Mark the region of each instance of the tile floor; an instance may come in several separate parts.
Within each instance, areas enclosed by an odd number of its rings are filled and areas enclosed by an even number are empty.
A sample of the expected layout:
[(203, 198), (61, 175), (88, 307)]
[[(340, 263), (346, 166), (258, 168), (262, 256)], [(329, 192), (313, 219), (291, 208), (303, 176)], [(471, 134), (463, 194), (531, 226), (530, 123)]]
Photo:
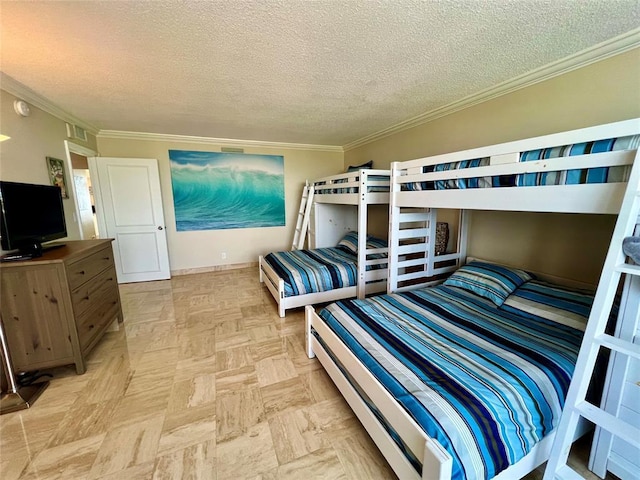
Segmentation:
[[(68, 479), (213, 479), (394, 479), (393, 473), (317, 361), (306, 358), (304, 351), (304, 321), (302, 309), (290, 312), (280, 320), (273, 298), (258, 280), (257, 268), (180, 276), (168, 281), (120, 285), (125, 321), (118, 331), (109, 331), (90, 355), (87, 374), (77, 375), (72, 367), (54, 369), (50, 386), (31, 409), (0, 416), (0, 476), (3, 480)], [(584, 471), (586, 445), (571, 460)], [(542, 478), (540, 470), (525, 477), (530, 480)]]

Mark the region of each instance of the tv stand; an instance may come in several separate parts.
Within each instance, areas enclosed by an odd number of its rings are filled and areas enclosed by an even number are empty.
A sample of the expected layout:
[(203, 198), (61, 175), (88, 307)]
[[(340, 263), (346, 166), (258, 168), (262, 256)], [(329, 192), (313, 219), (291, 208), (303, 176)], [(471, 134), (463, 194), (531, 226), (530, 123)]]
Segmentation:
[(116, 317), (121, 324), (123, 318), (110, 238), (98, 240), (69, 241), (63, 246), (45, 251), (41, 257), (23, 261), (13, 261), (0, 264), (0, 310), (13, 365), (17, 373), (65, 365), (75, 364), (77, 374), (86, 372), (86, 357)]

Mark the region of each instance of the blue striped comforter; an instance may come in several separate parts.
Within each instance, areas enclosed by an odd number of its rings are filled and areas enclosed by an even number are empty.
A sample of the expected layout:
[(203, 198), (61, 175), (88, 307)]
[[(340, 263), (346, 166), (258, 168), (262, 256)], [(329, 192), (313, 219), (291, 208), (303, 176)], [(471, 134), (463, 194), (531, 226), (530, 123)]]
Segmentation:
[(357, 256), (344, 247), (331, 247), (309, 250), (300, 250), (277, 252), (268, 254), (264, 258), (285, 283), (285, 296), (295, 296), (310, 293), (314, 293), (357, 285)]
[(453, 457), (452, 479), (490, 479), (526, 455), (532, 447), (553, 429), (558, 421), (573, 370), (582, 334), (579, 330), (541, 318), (536, 321), (497, 307), (491, 302), (455, 287), (438, 286), (399, 294), (378, 296), (369, 299), (339, 301), (327, 307), (318, 313), (428, 434), (439, 441)]

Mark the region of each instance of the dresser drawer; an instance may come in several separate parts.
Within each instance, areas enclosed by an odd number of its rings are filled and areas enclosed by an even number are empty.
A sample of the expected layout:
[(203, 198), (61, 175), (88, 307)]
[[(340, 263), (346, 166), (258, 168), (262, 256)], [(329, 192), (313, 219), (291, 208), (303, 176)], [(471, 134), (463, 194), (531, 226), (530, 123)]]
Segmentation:
[(119, 293), (116, 287), (109, 291), (105, 291), (98, 301), (94, 302), (82, 315), (76, 317), (76, 322), (79, 341), (81, 349), (84, 353), (85, 348), (92, 342), (97, 335), (102, 333), (109, 323), (115, 319), (119, 312)]
[(67, 266), (67, 276), (71, 290), (74, 290), (113, 264), (113, 255), (111, 247), (109, 246), (85, 258)]
[(78, 317), (88, 310), (110, 292), (118, 288), (117, 283), (117, 279), (115, 270), (112, 266), (71, 292), (74, 314)]

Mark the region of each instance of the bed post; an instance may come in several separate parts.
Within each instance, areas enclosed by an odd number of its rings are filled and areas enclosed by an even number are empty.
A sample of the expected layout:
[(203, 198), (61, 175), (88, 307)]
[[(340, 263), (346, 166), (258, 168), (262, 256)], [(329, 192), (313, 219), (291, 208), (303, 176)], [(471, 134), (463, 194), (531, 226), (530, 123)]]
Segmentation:
[(468, 242), (468, 235), (469, 227), (470, 223), (471, 211), (466, 209), (460, 211), (460, 216), (458, 236), (458, 248), (459, 254), (458, 263), (458, 267), (462, 266), (462, 264), (466, 263), (467, 252)]
[(397, 288), (397, 276), (398, 272), (396, 267), (398, 259), (398, 255), (399, 239), (397, 238), (399, 234), (399, 214), (400, 208), (396, 206), (395, 197), (395, 193), (397, 190), (397, 185), (395, 179), (398, 174), (397, 169), (396, 162), (392, 162), (390, 167), (389, 216), (388, 251), (387, 256), (388, 260), (387, 267), (387, 293), (393, 293)]
[(368, 211), (367, 190), (367, 171), (363, 169), (359, 171), (359, 193), (357, 218), (358, 228), (357, 276), (357, 289), (356, 291), (358, 299), (364, 299), (366, 292), (366, 256), (368, 227), (367, 222)]
[(314, 312), (314, 307), (308, 304), (305, 308), (305, 341), (306, 353), (309, 358), (314, 358), (315, 354), (313, 351), (311, 344), (312, 336), (311, 329), (312, 323), (312, 319)]
[(437, 215), (438, 210), (434, 208), (429, 208), (428, 232), (428, 242), (426, 246), (427, 250), (425, 253), (426, 257), (426, 277), (433, 277), (434, 273), (436, 250)]

